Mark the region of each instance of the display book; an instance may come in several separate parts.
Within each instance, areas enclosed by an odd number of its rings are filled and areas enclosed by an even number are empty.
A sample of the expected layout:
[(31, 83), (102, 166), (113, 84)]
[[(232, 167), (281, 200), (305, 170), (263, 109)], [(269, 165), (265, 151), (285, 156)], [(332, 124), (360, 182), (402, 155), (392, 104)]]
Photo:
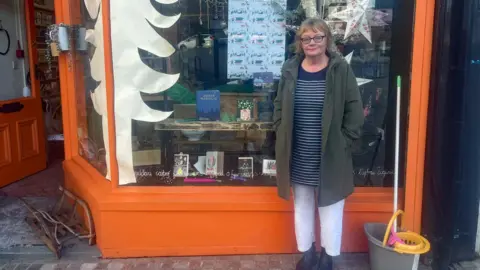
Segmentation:
[[(210, 183), (218, 182), (217, 178), (220, 176), (229, 176), (231, 180), (236, 180), (245, 181), (250, 178), (254, 178), (254, 157), (238, 157), (238, 170), (232, 173), (224, 171), (224, 152), (220, 151), (207, 151), (205, 156), (199, 156), (197, 161), (193, 166), (196, 170), (196, 172), (189, 173), (189, 160), (190, 162), (189, 154), (179, 153), (174, 155), (174, 177), (184, 177), (184, 183)], [(262, 170), (262, 174), (266, 176), (276, 176), (276, 161), (272, 159), (263, 159)]]
[[(231, 180), (241, 180), (245, 181), (250, 178), (254, 178), (254, 157), (238, 157), (238, 167), (236, 171), (224, 173), (224, 152), (220, 151), (207, 151), (205, 155), (197, 157), (197, 162), (192, 166), (197, 171), (191, 171), (189, 162), (191, 161), (189, 154), (179, 153), (174, 155), (174, 160), (173, 177), (183, 177), (185, 183), (201, 183), (218, 182), (217, 178), (221, 176), (229, 176)], [(220, 90), (200, 90), (196, 92), (196, 121), (223, 121), (226, 117), (220, 114), (221, 108)], [(254, 101), (250, 99), (237, 99), (237, 117), (227, 117), (229, 121), (253, 121), (254, 105)], [(256, 91), (264, 91), (272, 88), (273, 84), (273, 74), (265, 72), (255, 74), (255, 83)], [(259, 106), (258, 114), (261, 120), (268, 121), (273, 109), (268, 102), (258, 102)], [(276, 176), (275, 160), (268, 159), (264, 159), (262, 166), (262, 174), (268, 176)]]
[(274, 83), (274, 77), (272, 72), (255, 72), (257, 73), (253, 73), (253, 84), (255, 88), (256, 91), (274, 91), (273, 87)]
[[(255, 91), (259, 92), (263, 92), (272, 93), (276, 91), (274, 88), (274, 77), (272, 72), (258, 72), (253, 74), (253, 82)], [(273, 103), (270, 99), (266, 101), (258, 101), (256, 105), (257, 105), (258, 119), (261, 121), (271, 121), (273, 118)]]
[(196, 116), (199, 121), (216, 121), (220, 120), (220, 92), (217, 90), (202, 90), (196, 92)]

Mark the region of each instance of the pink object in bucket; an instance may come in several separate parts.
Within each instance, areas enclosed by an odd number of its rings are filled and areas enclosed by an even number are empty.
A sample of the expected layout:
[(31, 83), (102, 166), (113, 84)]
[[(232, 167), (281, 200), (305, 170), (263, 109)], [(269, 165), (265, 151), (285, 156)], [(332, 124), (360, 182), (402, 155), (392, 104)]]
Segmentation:
[(389, 246), (393, 246), (396, 242), (397, 243), (405, 244), (405, 242), (397, 236), (397, 235), (394, 231), (392, 225), (391, 231), (390, 238), (389, 236), (388, 244)]

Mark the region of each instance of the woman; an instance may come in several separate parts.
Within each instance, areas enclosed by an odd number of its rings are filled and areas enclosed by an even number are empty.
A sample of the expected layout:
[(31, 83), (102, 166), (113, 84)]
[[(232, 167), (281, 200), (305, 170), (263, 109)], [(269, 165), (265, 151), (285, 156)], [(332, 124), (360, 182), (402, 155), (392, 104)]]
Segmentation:
[[(293, 186), (295, 230), (298, 250), (304, 254), (296, 269), (333, 269), (332, 256), (340, 255), (344, 201), (352, 193), (354, 188), (351, 149), (352, 142), (359, 138), (364, 119), (361, 99), (355, 77), (348, 63), (334, 51), (332, 35), (326, 23), (322, 19), (312, 18), (303, 22), (296, 35), (296, 56), (284, 64), (275, 102), (274, 123), (277, 137), (276, 146), (278, 196), (288, 200), (290, 196), (290, 186)], [(318, 260), (315, 248), (315, 206), (317, 202), (320, 219), (322, 252)]]

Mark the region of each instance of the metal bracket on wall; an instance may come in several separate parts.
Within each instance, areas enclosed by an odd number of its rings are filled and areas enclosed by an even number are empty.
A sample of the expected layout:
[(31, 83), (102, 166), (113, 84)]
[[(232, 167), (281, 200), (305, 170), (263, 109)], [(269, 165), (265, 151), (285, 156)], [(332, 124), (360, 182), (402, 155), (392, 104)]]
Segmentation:
[(57, 57), (63, 53), (67, 53), (68, 59), (68, 66), (70, 71), (72, 66), (73, 61), (72, 52), (74, 51), (78, 51), (82, 52), (87, 50), (88, 47), (85, 39), (86, 33), (86, 28), (79, 25), (68, 25), (61, 23), (59, 24), (54, 24), (49, 26), (46, 33), (46, 43), (48, 44), (49, 50), (47, 50), (47, 61), (49, 64), (49, 71), (51, 66), (52, 57)]

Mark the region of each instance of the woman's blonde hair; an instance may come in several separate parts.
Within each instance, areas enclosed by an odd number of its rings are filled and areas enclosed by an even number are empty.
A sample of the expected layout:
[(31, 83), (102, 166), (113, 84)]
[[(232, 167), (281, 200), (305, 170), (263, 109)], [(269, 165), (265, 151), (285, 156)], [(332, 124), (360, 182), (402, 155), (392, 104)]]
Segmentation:
[(320, 31), (324, 33), (326, 37), (327, 47), (327, 52), (329, 53), (336, 52), (336, 47), (333, 41), (333, 37), (330, 29), (327, 23), (323, 20), (319, 18), (315, 17), (313, 18), (309, 18), (303, 21), (301, 25), (296, 33), (295, 47), (295, 51), (297, 54), (304, 55), (304, 53), (301, 42), (301, 37), (306, 31), (310, 30), (316, 32)]

